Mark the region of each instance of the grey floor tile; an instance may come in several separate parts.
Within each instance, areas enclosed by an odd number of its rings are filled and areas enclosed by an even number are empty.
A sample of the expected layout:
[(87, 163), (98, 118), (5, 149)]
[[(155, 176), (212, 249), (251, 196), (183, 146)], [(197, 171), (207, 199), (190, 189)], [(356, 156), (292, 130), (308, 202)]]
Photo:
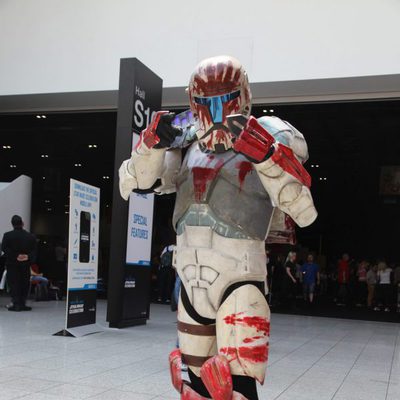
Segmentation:
[(84, 399), (94, 396), (106, 391), (107, 390), (99, 387), (98, 388), (94, 387), (67, 383), (69, 384), (63, 384), (59, 386), (44, 390), (40, 393), (59, 396), (59, 398)]
[(37, 392), (53, 387), (58, 386), (62, 383), (59, 382), (46, 380), (46, 379), (21, 378), (17, 378), (6, 382), (6, 385), (11, 388), (16, 389), (24, 390), (28, 392)]
[(0, 399), (3, 400), (7, 400), (16, 399), (29, 394), (31, 393), (29, 391), (16, 388), (9, 387), (8, 385), (4, 384), (0, 384)]
[(154, 398), (154, 396), (141, 393), (136, 393), (119, 390), (115, 389), (111, 389), (98, 395), (91, 397), (91, 399), (98, 400), (150, 400)]

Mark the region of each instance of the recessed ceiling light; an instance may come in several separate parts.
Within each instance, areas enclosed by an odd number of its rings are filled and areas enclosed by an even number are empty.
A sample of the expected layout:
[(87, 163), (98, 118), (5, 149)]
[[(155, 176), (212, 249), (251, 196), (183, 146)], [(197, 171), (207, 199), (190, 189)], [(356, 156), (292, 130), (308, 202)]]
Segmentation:
[(5, 149), (11, 149), (11, 146), (9, 145), (3, 145), (2, 148)]
[(272, 109), (268, 110), (272, 113), (274, 112), (274, 109)]
[(47, 158), (50, 156), (46, 154), (42, 154), (41, 157), (42, 158)]
[(47, 211), (52, 211), (52, 208), (47, 208)]
[(47, 178), (44, 176), (42, 176), (42, 179), (45, 180)]
[(83, 165), (79, 163), (75, 163), (74, 166), (76, 167), (80, 167)]
[(103, 179), (107, 180), (111, 178), (108, 176), (103, 176)]
[(97, 144), (89, 144), (88, 147), (91, 148), (97, 148)]
[(41, 119), (43, 117), (40, 115), (36, 115), (36, 118)]
[(45, 203), (50, 203), (50, 200), (47, 200), (46, 198)]
[(267, 113), (267, 110), (265, 109), (262, 110), (264, 111), (262, 112)]
[(107, 208), (110, 206), (107, 204), (106, 207)]
[(13, 164), (12, 165), (11, 163), (10, 168), (16, 168), (17, 166)]
[(69, 214), (69, 211), (65, 211), (65, 214)]
[(46, 115), (42, 115), (41, 117), (45, 119), (47, 118)]

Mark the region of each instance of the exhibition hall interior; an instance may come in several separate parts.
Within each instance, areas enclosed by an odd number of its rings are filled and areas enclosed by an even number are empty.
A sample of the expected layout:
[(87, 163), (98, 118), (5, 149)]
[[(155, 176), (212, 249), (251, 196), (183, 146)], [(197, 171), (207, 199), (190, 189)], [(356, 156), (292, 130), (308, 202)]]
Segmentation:
[(259, 2), (254, 10), (235, 0), (197, 6), (178, 0), (168, 2), (83, 2), (19, 0), (0, 2), (0, 289), (0, 399), (215, 400), (396, 400), (400, 398), (400, 55), (398, 48), (400, 4), (391, 0), (354, 0), (329, 4), (315, 0)]

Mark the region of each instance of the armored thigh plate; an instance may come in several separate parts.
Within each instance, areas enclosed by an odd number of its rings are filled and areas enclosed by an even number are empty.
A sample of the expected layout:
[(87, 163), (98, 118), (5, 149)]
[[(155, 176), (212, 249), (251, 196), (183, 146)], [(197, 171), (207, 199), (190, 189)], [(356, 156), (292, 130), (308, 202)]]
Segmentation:
[(209, 227), (203, 226), (186, 226), (185, 231), (177, 237), (175, 261), (177, 271), (182, 280), (190, 302), (196, 311), (203, 317), (214, 319), (221, 302), (222, 297), (226, 289), (234, 283), (248, 281), (264, 281), (266, 276), (266, 257), (264, 247), (264, 242), (258, 240), (225, 238), (214, 231)]

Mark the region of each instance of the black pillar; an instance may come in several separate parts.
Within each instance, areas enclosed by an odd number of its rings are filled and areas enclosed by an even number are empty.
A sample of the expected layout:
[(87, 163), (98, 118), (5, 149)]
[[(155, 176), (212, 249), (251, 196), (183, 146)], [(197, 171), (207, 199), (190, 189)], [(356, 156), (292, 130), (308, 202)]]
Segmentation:
[[(109, 271), (107, 320), (111, 327), (123, 327), (141, 324), (145, 324), (149, 316), (151, 266), (126, 265), (126, 254), (128, 219), (128, 203), (121, 198), (119, 191), (119, 183), (118, 170), (122, 162), (130, 157), (132, 149), (132, 132), (139, 134), (147, 125), (153, 112), (161, 109), (162, 80), (136, 58), (121, 59), (118, 101), (118, 107), (114, 173), (113, 201), (112, 208), (111, 241)], [(135, 279), (135, 288), (130, 285), (125, 285), (125, 281)]]

